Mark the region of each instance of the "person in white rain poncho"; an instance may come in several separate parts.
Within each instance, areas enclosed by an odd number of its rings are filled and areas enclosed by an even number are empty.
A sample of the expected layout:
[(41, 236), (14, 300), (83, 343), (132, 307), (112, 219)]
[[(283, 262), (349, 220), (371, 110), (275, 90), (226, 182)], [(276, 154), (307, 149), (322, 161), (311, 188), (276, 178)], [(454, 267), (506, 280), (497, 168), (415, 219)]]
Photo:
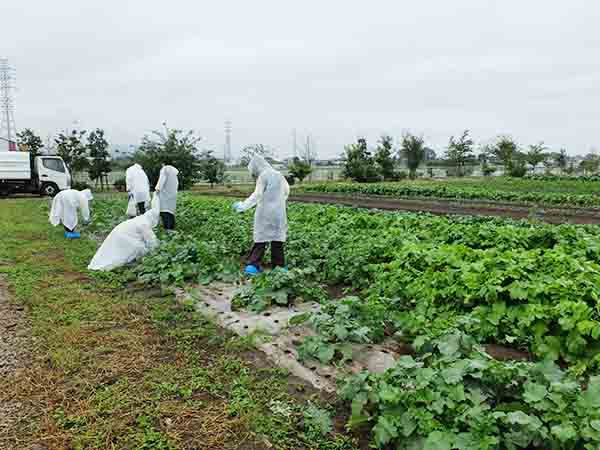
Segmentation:
[(130, 206), (128, 208), (128, 215), (135, 216), (134, 211), (138, 214), (136, 215), (144, 214), (146, 206), (150, 201), (150, 190), (148, 177), (140, 165), (136, 163), (128, 168), (126, 171), (126, 189), (129, 195)]
[(254, 193), (243, 202), (234, 203), (233, 208), (240, 213), (256, 206), (254, 221), (254, 245), (248, 257), (245, 272), (249, 274), (255, 274), (261, 271), (260, 264), (269, 242), (271, 246), (272, 267), (285, 267), (284, 244), (287, 238), (288, 225), (287, 221), (286, 204), (289, 193), (289, 186), (282, 174), (272, 168), (270, 164), (260, 155), (256, 155), (251, 158), (248, 168), (252, 176), (257, 179)]
[(88, 267), (89, 270), (109, 271), (115, 268), (122, 266), (131, 262), (142, 256), (156, 247), (160, 243), (153, 230), (158, 225), (159, 219), (159, 199), (155, 196), (152, 202), (152, 208), (142, 215), (121, 223), (114, 228), (105, 240), (94, 256)]
[(70, 189), (59, 192), (54, 198), (49, 216), (49, 220), (52, 225), (56, 226), (62, 223), (65, 231), (65, 237), (70, 238), (78, 238), (80, 234), (74, 231), (79, 222), (79, 212), (80, 212), (84, 222), (89, 222), (90, 218), (89, 201), (93, 199), (92, 192), (88, 189), (81, 191)]
[(173, 230), (175, 227), (175, 214), (177, 199), (178, 185), (178, 170), (170, 164), (163, 164), (155, 190), (159, 197), (160, 203), (160, 214), (165, 230)]

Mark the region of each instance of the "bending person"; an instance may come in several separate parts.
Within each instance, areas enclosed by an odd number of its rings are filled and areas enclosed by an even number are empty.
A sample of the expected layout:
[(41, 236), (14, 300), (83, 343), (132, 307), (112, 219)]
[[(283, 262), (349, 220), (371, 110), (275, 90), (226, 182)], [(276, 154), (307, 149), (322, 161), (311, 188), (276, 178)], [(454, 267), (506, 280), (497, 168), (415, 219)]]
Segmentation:
[(150, 201), (150, 190), (148, 177), (140, 165), (136, 163), (128, 168), (126, 171), (126, 189), (129, 195), (130, 202), (135, 204), (137, 215), (145, 214), (146, 206)]
[(142, 215), (126, 221), (116, 226), (107, 237), (94, 256), (87, 268), (91, 270), (108, 271), (129, 263), (144, 255), (156, 247), (160, 243), (153, 230), (158, 224), (159, 218), (159, 202), (157, 197), (155, 196), (152, 203), (152, 208)]
[(170, 164), (163, 164), (155, 190), (158, 195), (160, 202), (160, 214), (165, 230), (174, 230), (175, 226), (175, 215), (177, 199), (178, 185), (178, 170)]
[(51, 210), (49, 216), (49, 220), (52, 225), (56, 226), (62, 223), (65, 231), (65, 237), (70, 238), (80, 238), (80, 233), (75, 231), (79, 221), (79, 211), (85, 223), (89, 222), (90, 218), (89, 201), (93, 199), (93, 195), (89, 189), (81, 191), (70, 189), (61, 191), (54, 197)]
[(255, 206), (254, 228), (253, 232), (254, 244), (247, 259), (247, 265), (244, 272), (251, 275), (261, 272), (261, 263), (268, 243), (271, 247), (272, 267), (285, 267), (284, 244), (287, 238), (288, 225), (287, 221), (286, 204), (289, 193), (289, 185), (281, 173), (273, 169), (269, 163), (260, 155), (256, 155), (251, 158), (248, 168), (252, 176), (257, 180), (254, 193), (243, 202), (237, 202), (232, 206), (236, 211), (243, 212)]

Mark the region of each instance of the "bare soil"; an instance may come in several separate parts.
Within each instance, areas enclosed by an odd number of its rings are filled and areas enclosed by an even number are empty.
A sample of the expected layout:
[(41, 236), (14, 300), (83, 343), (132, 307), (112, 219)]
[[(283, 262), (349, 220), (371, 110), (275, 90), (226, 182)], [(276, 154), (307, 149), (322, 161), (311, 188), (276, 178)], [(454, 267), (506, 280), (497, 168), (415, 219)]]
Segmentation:
[[(7, 387), (29, 363), (30, 359), (29, 349), (31, 348), (30, 326), (25, 317), (24, 307), (11, 302), (5, 280), (0, 276), (0, 392), (4, 390), (3, 385)], [(16, 437), (14, 433), (17, 423), (27, 420), (30, 413), (30, 409), (16, 398), (2, 398), (0, 405), (0, 450), (11, 450), (15, 448)]]
[[(505, 203), (437, 200), (429, 199), (404, 199), (349, 195), (300, 193), (291, 195), (289, 200), (293, 202), (342, 205), (360, 208), (399, 211), (425, 212), (437, 215), (493, 216), (517, 219), (534, 219), (554, 224), (570, 223), (575, 224), (600, 224), (600, 210), (594, 209), (564, 208), (550, 208), (538, 206), (528, 206)], [(233, 191), (227, 192), (212, 192), (202, 191), (199, 195), (212, 195), (238, 198), (246, 195), (246, 193)]]

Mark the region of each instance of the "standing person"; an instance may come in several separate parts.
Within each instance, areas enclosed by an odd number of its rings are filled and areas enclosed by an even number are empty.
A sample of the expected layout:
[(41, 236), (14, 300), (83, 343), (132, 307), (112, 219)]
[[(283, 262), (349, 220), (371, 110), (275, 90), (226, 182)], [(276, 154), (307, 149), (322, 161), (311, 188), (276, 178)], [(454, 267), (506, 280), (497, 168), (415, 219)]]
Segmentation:
[(61, 191), (54, 197), (51, 210), (49, 216), (49, 220), (52, 225), (56, 226), (62, 223), (65, 231), (65, 237), (70, 238), (80, 238), (80, 233), (75, 231), (78, 224), (78, 212), (81, 212), (84, 223), (89, 222), (90, 218), (89, 201), (93, 199), (92, 192), (88, 189), (81, 191), (70, 189)]
[(115, 227), (107, 237), (95, 254), (87, 268), (91, 270), (108, 271), (131, 262), (144, 255), (155, 248), (159, 245), (159, 241), (153, 230), (158, 224), (160, 207), (158, 197), (155, 194), (152, 204), (152, 208), (142, 215), (125, 221)]
[(155, 190), (158, 195), (160, 202), (160, 214), (165, 230), (174, 230), (175, 226), (175, 213), (177, 200), (178, 184), (178, 170), (168, 163), (162, 165), (158, 181)]
[(146, 210), (146, 206), (150, 201), (150, 190), (148, 177), (140, 165), (136, 163), (128, 168), (126, 171), (126, 188), (128, 192), (130, 200), (134, 202), (136, 206), (136, 210), (138, 215), (144, 214)]
[(273, 267), (285, 267), (284, 244), (287, 238), (288, 227), (287, 222), (286, 204), (289, 193), (289, 185), (281, 173), (273, 169), (269, 163), (260, 155), (256, 155), (251, 158), (248, 168), (252, 176), (257, 180), (254, 193), (243, 202), (234, 203), (233, 208), (240, 213), (256, 206), (253, 235), (254, 239), (254, 245), (247, 259), (246, 274), (253, 275), (258, 273), (262, 270), (260, 265), (268, 244), (270, 243), (272, 263)]

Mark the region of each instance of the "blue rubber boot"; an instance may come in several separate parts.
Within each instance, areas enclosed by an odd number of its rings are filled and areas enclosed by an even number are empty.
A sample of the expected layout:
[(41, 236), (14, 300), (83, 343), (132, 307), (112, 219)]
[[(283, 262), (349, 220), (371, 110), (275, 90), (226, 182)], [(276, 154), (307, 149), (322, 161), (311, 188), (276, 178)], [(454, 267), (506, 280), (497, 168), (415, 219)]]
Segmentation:
[(67, 238), (71, 238), (69, 237), (70, 233), (70, 232), (65, 231), (64, 233), (64, 237)]
[(260, 268), (257, 267), (253, 265), (247, 265), (244, 270), (244, 272), (245, 274), (253, 276), (253, 275), (257, 275), (261, 272)]
[(80, 233), (78, 232), (67, 232), (66, 235), (67, 238), (72, 239), (79, 239), (80, 237)]

